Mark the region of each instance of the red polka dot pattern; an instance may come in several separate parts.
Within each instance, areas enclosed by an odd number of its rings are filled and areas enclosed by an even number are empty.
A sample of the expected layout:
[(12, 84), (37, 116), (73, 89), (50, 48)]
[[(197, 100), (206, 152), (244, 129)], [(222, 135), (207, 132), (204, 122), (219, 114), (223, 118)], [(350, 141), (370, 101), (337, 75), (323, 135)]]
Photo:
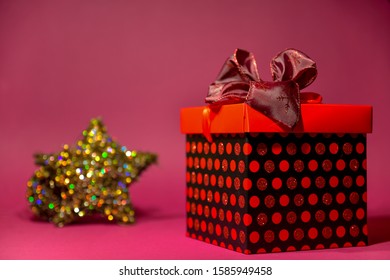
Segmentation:
[(366, 137), (361, 134), (302, 134), (253, 133), (249, 134), (225, 134), (213, 135), (214, 142), (210, 143), (201, 135), (188, 135), (185, 147), (187, 157), (185, 178), (187, 185), (185, 210), (187, 214), (187, 236), (245, 254), (287, 251), (363, 246), (367, 245), (367, 222)]

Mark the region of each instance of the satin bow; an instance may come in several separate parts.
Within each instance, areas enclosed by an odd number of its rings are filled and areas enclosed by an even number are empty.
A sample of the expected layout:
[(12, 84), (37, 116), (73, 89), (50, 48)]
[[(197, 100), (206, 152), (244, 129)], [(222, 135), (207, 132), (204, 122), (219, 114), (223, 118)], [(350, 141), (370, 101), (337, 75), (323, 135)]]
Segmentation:
[(255, 59), (253, 54), (244, 50), (236, 49), (234, 53), (225, 63), (215, 82), (210, 85), (208, 94), (205, 101), (213, 106), (236, 103), (245, 103), (276, 121), (281, 123), (292, 129), (298, 122), (300, 117), (300, 103), (320, 103), (322, 99), (320, 95), (312, 93), (308, 95), (301, 94), (300, 90), (311, 84), (315, 79), (317, 75), (317, 71), (315, 62), (302, 52), (294, 49), (288, 49), (280, 53), (271, 60), (271, 71), (274, 82), (262, 81), (259, 76)]

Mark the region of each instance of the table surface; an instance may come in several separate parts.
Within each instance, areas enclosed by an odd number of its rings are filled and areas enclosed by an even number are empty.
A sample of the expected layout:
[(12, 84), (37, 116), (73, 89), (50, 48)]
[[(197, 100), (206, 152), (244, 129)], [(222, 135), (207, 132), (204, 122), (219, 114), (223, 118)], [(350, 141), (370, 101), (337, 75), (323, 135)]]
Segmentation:
[[(25, 188), (16, 186), (25, 186), (25, 178), (8, 174), (7, 186), (14, 186), (14, 190), (4, 191), (0, 199), (2, 210), (0, 214), (0, 259), (112, 259), (116, 260), (127, 259), (156, 259), (160, 260), (169, 259), (261, 259), (390, 259), (390, 216), (382, 216), (369, 212), (368, 223), (370, 246), (362, 247), (264, 254), (246, 255), (215, 246), (186, 237), (185, 232), (184, 179), (181, 175), (168, 181), (164, 191), (164, 184), (158, 189), (150, 187), (160, 183), (164, 170), (159, 166), (154, 166), (143, 175), (140, 181), (135, 184), (131, 190), (133, 202), (136, 206), (136, 223), (132, 225), (117, 225), (98, 219), (91, 219), (57, 229), (53, 224), (38, 220), (33, 216), (24, 197)], [(170, 191), (170, 195), (166, 195), (166, 191)]]

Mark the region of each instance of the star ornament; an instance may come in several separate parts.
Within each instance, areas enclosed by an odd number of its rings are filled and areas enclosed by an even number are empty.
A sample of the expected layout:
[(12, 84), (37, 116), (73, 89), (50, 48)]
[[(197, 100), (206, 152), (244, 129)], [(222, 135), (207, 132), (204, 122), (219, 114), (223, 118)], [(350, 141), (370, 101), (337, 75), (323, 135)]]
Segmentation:
[(150, 153), (144, 153), (130, 150), (114, 141), (107, 133), (106, 129), (101, 120), (97, 119), (92, 119), (88, 128), (83, 131), (83, 138), (73, 147), (64, 144), (62, 152), (51, 154), (39, 154), (35, 155), (36, 164), (40, 166), (35, 172), (31, 179), (27, 182), (27, 198), (34, 214), (43, 219), (51, 222), (60, 227), (73, 222), (84, 217), (98, 213), (104, 216), (110, 221), (126, 224), (134, 223), (134, 209), (130, 200), (128, 188), (140, 175), (147, 167), (157, 161), (157, 155)]

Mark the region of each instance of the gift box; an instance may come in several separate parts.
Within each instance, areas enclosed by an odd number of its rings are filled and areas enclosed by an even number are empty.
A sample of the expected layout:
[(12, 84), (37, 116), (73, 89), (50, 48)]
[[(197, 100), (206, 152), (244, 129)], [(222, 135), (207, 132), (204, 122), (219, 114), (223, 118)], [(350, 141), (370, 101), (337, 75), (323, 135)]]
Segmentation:
[[(367, 180), (366, 135), (372, 131), (372, 106), (365, 106), (320, 104), (318, 96), (312, 94), (311, 102), (299, 101), (298, 119), (292, 125), (269, 114), (267, 109), (260, 110), (245, 102), (226, 102), (215, 107), (209, 105), (200, 107), (186, 108), (181, 110), (181, 130), (186, 136), (186, 174), (187, 190), (186, 195), (187, 235), (195, 239), (247, 254), (272, 252), (362, 246), (367, 245)], [(299, 96), (305, 95), (298, 91)], [(270, 82), (267, 87), (272, 88)]]

